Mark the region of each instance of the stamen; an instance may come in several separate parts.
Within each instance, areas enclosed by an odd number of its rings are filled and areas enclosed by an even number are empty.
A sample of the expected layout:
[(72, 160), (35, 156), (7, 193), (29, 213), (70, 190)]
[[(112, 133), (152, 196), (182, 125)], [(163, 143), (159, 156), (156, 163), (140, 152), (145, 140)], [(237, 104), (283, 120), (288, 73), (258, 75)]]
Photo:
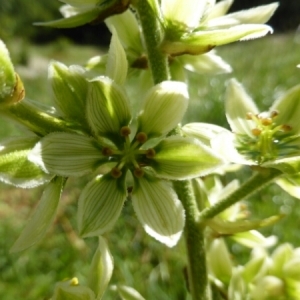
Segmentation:
[(151, 148), (147, 150), (146, 153), (146, 157), (150, 159), (154, 158), (156, 154), (155, 150), (152, 148)]
[(131, 129), (127, 126), (123, 126), (120, 130), (120, 135), (126, 137), (130, 135), (131, 131)]
[(270, 117), (273, 118), (277, 117), (279, 114), (279, 112), (275, 110), (271, 112)]
[(271, 125), (273, 122), (272, 118), (263, 118), (262, 120), (261, 118), (261, 123), (262, 125), (267, 126)]
[(259, 136), (260, 135), (262, 131), (260, 129), (256, 128), (252, 129), (251, 131), (254, 136)]
[(141, 144), (143, 144), (147, 141), (148, 137), (146, 133), (142, 132), (141, 132), (137, 133), (137, 134), (135, 138), (136, 140), (137, 141)]
[(288, 132), (292, 130), (292, 127), (289, 125), (285, 124), (281, 126), (281, 128), (284, 132)]
[(139, 168), (138, 168), (133, 171), (135, 172), (133, 172), (135, 177), (139, 178), (143, 177), (144, 173), (143, 169)]
[(249, 112), (246, 114), (246, 119), (248, 120), (252, 120), (253, 118), (253, 113)]
[(102, 149), (102, 154), (105, 156), (109, 156), (113, 155), (113, 150), (111, 148), (105, 147)]
[(112, 178), (113, 177), (116, 179), (122, 176), (122, 171), (116, 167), (114, 167), (111, 171)]

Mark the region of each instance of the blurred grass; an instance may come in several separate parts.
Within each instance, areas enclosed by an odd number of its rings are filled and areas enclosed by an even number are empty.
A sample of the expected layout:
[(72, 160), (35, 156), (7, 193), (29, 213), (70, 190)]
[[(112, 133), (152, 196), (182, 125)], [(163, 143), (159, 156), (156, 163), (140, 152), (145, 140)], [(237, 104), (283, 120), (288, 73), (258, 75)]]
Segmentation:
[[(18, 236), (27, 219), (42, 193), (42, 188), (31, 190), (21, 190), (1, 185), (0, 206), (0, 300), (23, 299), (49, 299), (53, 290), (55, 282), (75, 276), (83, 283), (88, 271), (88, 267), (97, 239), (88, 239), (85, 244), (77, 235), (75, 219), (76, 203), (80, 191), (85, 184), (85, 180), (72, 180), (68, 183), (61, 202), (57, 219), (43, 242), (22, 253), (10, 254), (9, 249)], [(261, 109), (267, 109), (274, 100), (287, 89), (299, 83), (300, 70), (295, 67), (300, 61), (300, 45), (295, 43), (293, 34), (269, 36), (263, 39), (225, 46), (218, 49), (218, 54), (233, 66), (234, 74), (213, 76), (200, 76), (190, 75), (191, 85), (191, 103), (184, 122), (202, 121), (227, 126), (224, 114), (223, 99), (226, 81), (231, 77), (235, 77), (242, 82)], [(146, 299), (175, 300), (185, 299), (184, 274), (185, 258), (183, 241), (173, 249), (168, 249), (146, 235), (135, 217), (130, 203), (126, 202), (122, 215), (111, 233), (106, 236), (115, 261), (115, 267), (112, 284), (125, 284), (136, 288)], [(98, 54), (98, 49), (74, 46), (63, 40), (57, 44), (45, 47), (40, 47), (28, 45), (12, 44), (13, 51), (12, 56), (15, 61), (23, 64), (17, 68), (23, 78), (26, 88), (27, 97), (48, 104), (52, 96), (47, 81), (47, 66), (50, 58), (62, 61), (67, 64), (83, 63), (92, 56)], [(281, 242), (290, 242), (299, 247), (300, 233), (297, 229), (300, 221), (300, 211), (298, 202), (273, 185), (267, 189), (252, 197), (248, 203), (254, 218), (266, 217), (283, 212), (287, 217), (274, 226), (261, 230), (266, 234), (276, 234)], [(0, 129), (0, 137), (23, 134), (11, 123), (2, 118)], [(245, 249), (232, 244), (232, 250), (239, 257), (245, 256)], [(118, 299), (114, 292), (108, 291), (104, 299)]]

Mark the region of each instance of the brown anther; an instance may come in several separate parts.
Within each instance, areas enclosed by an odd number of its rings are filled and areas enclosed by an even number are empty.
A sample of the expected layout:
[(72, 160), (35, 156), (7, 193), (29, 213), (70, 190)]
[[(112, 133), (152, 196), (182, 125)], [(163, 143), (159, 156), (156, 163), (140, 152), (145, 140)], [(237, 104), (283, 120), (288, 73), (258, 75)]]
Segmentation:
[(259, 136), (261, 134), (261, 130), (257, 128), (255, 128), (251, 130), (252, 134), (255, 136)]
[(134, 170), (134, 176), (138, 178), (139, 178), (143, 177), (144, 173), (143, 169), (137, 168)]
[(131, 131), (131, 129), (127, 126), (123, 126), (120, 130), (120, 135), (124, 137), (126, 137), (130, 135)]
[(148, 139), (147, 134), (143, 132), (139, 132), (139, 134), (138, 132), (135, 138), (137, 142), (138, 141), (140, 144), (144, 144), (147, 140)]
[(261, 119), (261, 124), (265, 126), (268, 126), (272, 124), (273, 123), (272, 118), (265, 118)]
[(279, 114), (279, 112), (275, 110), (271, 112), (270, 117), (273, 118), (277, 117)]
[(148, 149), (146, 153), (146, 157), (150, 159), (154, 158), (156, 154), (156, 152), (153, 148), (149, 148), (151, 149)]
[(253, 113), (249, 112), (246, 114), (246, 119), (248, 120), (252, 120), (253, 116)]
[(116, 167), (114, 167), (111, 171), (111, 176), (116, 179), (122, 176), (122, 171)]
[(113, 155), (113, 150), (111, 148), (105, 147), (102, 149), (102, 154), (105, 156), (109, 156)]
[(292, 127), (289, 125), (285, 124), (281, 126), (281, 128), (284, 132), (288, 132), (292, 130)]

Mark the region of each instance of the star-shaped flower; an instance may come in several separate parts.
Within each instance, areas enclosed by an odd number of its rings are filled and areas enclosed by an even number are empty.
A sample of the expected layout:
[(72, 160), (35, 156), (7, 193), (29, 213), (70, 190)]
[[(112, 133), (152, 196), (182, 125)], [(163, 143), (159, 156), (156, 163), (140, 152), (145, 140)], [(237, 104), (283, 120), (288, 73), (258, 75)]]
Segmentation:
[[(186, 84), (180, 82), (166, 81), (151, 88), (146, 95), (135, 125), (131, 125), (131, 116), (129, 100), (123, 88), (108, 77), (98, 77), (88, 83), (85, 112), (76, 112), (78, 116), (84, 114), (90, 129), (90, 135), (71, 133), (51, 133), (40, 140), (29, 155), (29, 159), (47, 173), (65, 177), (74, 176), (81, 176), (89, 173), (96, 172), (94, 177), (83, 190), (79, 199), (78, 216), (79, 233), (84, 237), (99, 235), (111, 229), (118, 218), (125, 200), (129, 192), (137, 216), (143, 225), (147, 233), (169, 246), (175, 245), (180, 237), (184, 224), (184, 213), (181, 203), (168, 180), (186, 179), (206, 174), (224, 162), (208, 148), (196, 140), (177, 136), (165, 137), (167, 133), (178, 124), (183, 116), (188, 104), (188, 96)], [(51, 68), (52, 79), (56, 87), (61, 86), (62, 90), (67, 90), (71, 86), (79, 89), (79, 85), (68, 79), (62, 83), (59, 75), (66, 71), (61, 64), (54, 63)], [(61, 105), (60, 109), (69, 113), (67, 108)], [(101, 173), (100, 167), (109, 171)], [(73, 70), (77, 77), (79, 72)], [(84, 124), (84, 120), (77, 119)]]

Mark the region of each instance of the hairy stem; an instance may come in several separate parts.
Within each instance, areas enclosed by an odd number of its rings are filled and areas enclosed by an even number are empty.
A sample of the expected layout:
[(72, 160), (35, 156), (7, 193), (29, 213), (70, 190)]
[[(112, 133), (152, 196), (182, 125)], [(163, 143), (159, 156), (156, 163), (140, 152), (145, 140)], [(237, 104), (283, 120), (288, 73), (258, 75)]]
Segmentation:
[(274, 179), (282, 174), (282, 172), (278, 170), (274, 169), (269, 169), (261, 171), (255, 174), (242, 185), (238, 189), (223, 200), (218, 202), (214, 205), (210, 207), (205, 209), (200, 213), (199, 220), (200, 223), (217, 215), (232, 205), (250, 196), (258, 191), (273, 181)]
[(161, 42), (162, 34), (162, 29), (158, 19), (155, 11), (158, 5), (154, 0), (152, 5), (146, 0), (134, 0), (133, 3), (138, 13), (143, 32), (143, 36), (146, 46), (149, 65), (151, 71), (154, 84), (157, 84), (170, 78), (170, 75), (168, 63), (168, 57), (158, 49)]
[[(188, 283), (190, 292), (193, 300), (207, 300), (208, 281), (207, 274), (203, 227), (202, 229), (198, 223), (198, 218), (199, 214), (191, 183), (190, 181), (182, 181), (173, 183), (177, 193), (184, 206), (186, 217), (185, 232), (184, 230), (188, 259)], [(170, 79), (169, 70), (168, 59), (166, 55), (160, 51), (159, 47), (161, 40), (161, 26), (158, 21), (156, 6), (157, 7), (159, 3), (152, 0), (152, 6), (147, 0), (134, 0), (133, 2), (139, 16), (142, 28), (148, 56), (149, 65), (151, 70), (154, 83), (156, 84)], [(174, 133), (175, 135), (178, 130), (175, 130)]]

